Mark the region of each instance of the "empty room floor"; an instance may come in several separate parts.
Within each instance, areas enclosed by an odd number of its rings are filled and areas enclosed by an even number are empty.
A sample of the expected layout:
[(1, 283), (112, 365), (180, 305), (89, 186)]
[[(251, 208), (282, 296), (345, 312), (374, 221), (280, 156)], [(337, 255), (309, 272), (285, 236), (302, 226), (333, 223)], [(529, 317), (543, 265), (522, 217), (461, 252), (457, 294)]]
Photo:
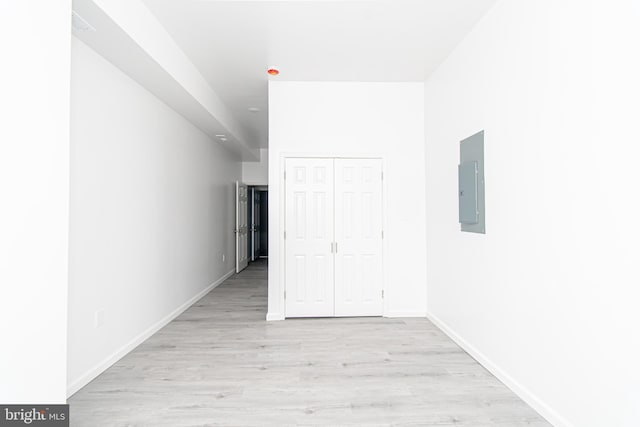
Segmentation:
[(261, 260), (229, 279), (69, 399), (72, 426), (378, 426), (550, 426), (539, 415), (426, 319), (348, 318), (318, 319), (291, 319), (280, 322), (266, 322), (267, 264)]

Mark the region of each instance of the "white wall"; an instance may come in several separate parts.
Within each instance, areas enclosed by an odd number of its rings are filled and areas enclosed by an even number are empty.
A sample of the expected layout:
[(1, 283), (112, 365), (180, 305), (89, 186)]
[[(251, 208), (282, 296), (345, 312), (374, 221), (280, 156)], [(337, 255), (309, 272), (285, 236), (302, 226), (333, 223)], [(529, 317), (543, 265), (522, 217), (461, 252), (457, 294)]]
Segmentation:
[(0, 83), (0, 195), (0, 333), (2, 344), (0, 355), (0, 402), (5, 404), (50, 403), (64, 403), (66, 398), (67, 274), (68, 235), (69, 97), (70, 22), (71, 5), (69, 0), (23, 0), (0, 3), (0, 49), (3, 53)]
[(249, 185), (268, 185), (269, 180), (268, 165), (269, 158), (268, 149), (260, 149), (259, 153), (260, 155), (260, 162), (242, 162), (242, 181)]
[[(80, 41), (74, 38), (72, 52), (70, 285), (69, 296), (69, 391), (74, 392), (166, 322), (170, 320), (209, 287), (233, 270), (234, 181), (240, 178), (242, 166), (204, 134)], [(95, 328), (96, 312), (102, 312), (103, 320), (101, 327)]]
[[(425, 84), (428, 310), (431, 316), (480, 360), (558, 426), (640, 426), (640, 354), (637, 328), (640, 324), (640, 249), (638, 186), (640, 70), (640, 8), (637, 1), (612, 0), (582, 1), (574, 0), (502, 1), (497, 4)], [(457, 187), (458, 141), (484, 128), (485, 132), (486, 196), (487, 235), (461, 233), (457, 221)]]
[(280, 319), (284, 316), (282, 240), (283, 220), (283, 155), (294, 154), (338, 156), (382, 156), (385, 176), (383, 185), (385, 237), (384, 247), (385, 289), (385, 315), (390, 316), (424, 316), (426, 307), (425, 241), (420, 236), (425, 236), (425, 201), (419, 195), (424, 194), (424, 103), (422, 83), (358, 83), (336, 82), (270, 82), (269, 91), (269, 182), (270, 186), (269, 215), (269, 319)]

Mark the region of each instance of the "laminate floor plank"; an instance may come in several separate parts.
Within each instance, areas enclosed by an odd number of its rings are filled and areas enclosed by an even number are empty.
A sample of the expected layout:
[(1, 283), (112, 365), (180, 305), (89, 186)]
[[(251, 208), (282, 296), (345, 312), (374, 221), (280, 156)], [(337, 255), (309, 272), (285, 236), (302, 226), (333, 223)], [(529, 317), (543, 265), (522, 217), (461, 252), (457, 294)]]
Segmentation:
[(226, 281), (70, 398), (71, 425), (75, 427), (128, 426), (314, 427), (319, 426), (352, 427), (435, 427), (452, 426), (475, 427), (549, 427), (548, 423), (430, 322), (426, 319), (349, 318), (291, 319), (281, 322), (266, 322), (267, 288), (267, 261), (259, 261)]

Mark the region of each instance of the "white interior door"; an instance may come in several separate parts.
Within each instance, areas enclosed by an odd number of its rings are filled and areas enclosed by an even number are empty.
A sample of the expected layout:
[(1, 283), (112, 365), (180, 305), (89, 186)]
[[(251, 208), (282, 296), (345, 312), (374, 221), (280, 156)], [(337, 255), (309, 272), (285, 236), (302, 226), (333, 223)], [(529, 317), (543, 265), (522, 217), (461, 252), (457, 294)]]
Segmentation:
[(235, 230), (236, 240), (236, 274), (248, 266), (248, 227), (247, 223), (248, 219), (247, 205), (248, 201), (248, 189), (246, 185), (236, 181), (236, 226)]
[(321, 317), (334, 316), (334, 272), (332, 248), (333, 244), (334, 211), (333, 200), (333, 159), (286, 159), (285, 182), (285, 308), (287, 317)]
[(382, 164), (380, 159), (335, 159), (335, 316), (380, 316), (383, 312), (382, 225)]

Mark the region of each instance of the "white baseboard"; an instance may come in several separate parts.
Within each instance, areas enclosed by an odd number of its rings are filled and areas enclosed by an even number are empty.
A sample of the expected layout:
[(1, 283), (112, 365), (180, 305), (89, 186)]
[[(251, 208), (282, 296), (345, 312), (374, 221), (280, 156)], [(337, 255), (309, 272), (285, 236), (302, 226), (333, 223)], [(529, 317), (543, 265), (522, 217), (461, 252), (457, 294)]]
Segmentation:
[(426, 317), (430, 320), (464, 350), (502, 382), (524, 401), (528, 404), (550, 423), (556, 427), (574, 427), (573, 425), (525, 387), (512, 378), (509, 374), (504, 371), (491, 361), (482, 353), (448, 326), (436, 316), (428, 312)]
[(386, 311), (383, 316), (389, 318), (409, 318), (426, 317), (427, 313), (423, 311)]
[(278, 321), (286, 319), (283, 313), (267, 313), (266, 320), (269, 321)]
[(199, 300), (235, 273), (235, 269), (230, 271), (198, 293), (166, 316), (138, 335), (119, 349), (96, 365), (67, 386), (67, 396), (70, 397), (127, 354), (177, 317)]

